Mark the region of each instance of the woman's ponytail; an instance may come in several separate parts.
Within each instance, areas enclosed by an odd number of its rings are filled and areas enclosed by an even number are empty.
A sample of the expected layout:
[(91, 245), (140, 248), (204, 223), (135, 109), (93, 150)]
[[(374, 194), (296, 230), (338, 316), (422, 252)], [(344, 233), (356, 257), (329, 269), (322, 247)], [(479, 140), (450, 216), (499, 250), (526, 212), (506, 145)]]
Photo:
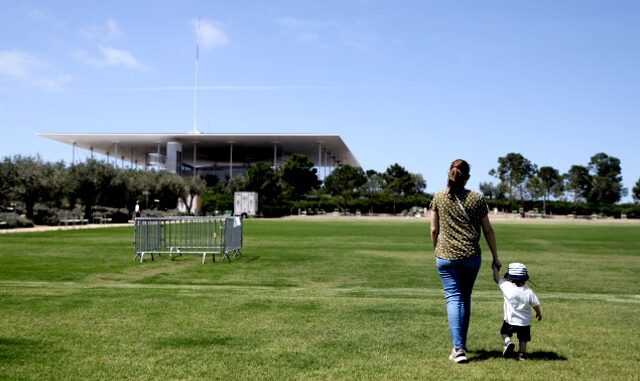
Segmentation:
[(450, 192), (452, 191), (456, 193), (462, 191), (468, 180), (470, 176), (470, 167), (466, 160), (458, 159), (453, 161), (450, 167), (447, 184)]

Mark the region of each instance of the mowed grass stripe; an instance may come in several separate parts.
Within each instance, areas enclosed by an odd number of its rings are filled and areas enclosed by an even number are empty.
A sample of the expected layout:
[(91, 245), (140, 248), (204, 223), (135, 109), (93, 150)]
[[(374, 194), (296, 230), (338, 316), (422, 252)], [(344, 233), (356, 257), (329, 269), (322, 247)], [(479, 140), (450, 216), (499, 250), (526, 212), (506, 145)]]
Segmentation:
[[(345, 297), (390, 298), (443, 298), (443, 289), (386, 288), (344, 288), (336, 289), (328, 288), (324, 289), (296, 287), (241, 286), (233, 285), (197, 285), (175, 284), (108, 283), (98, 284), (65, 282), (27, 281), (0, 281), (0, 285), (6, 293), (9, 287), (21, 289), (21, 293), (27, 294), (32, 293), (38, 294), (40, 289), (47, 293), (54, 291), (66, 291), (88, 289), (113, 289), (166, 290), (195, 291), (193, 292), (208, 291), (259, 294), (291, 297), (295, 296), (308, 297), (332, 297), (341, 296)], [(546, 292), (536, 289), (540, 293), (544, 293), (546, 300), (593, 300), (613, 302), (640, 303), (640, 295), (624, 294), (567, 293)], [(474, 299), (496, 299), (497, 291), (475, 291), (473, 295)]]

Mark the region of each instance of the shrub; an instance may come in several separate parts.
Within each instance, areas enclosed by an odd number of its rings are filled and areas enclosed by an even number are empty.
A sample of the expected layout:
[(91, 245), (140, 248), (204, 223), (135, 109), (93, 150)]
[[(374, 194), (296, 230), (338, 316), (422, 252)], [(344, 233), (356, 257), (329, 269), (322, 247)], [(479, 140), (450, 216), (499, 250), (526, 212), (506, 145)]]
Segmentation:
[(111, 219), (110, 223), (126, 223), (130, 220), (130, 215), (128, 209), (124, 208), (115, 208), (109, 207), (99, 206), (92, 209), (92, 215), (95, 221), (100, 218)]
[(33, 222), (22, 216), (18, 215), (14, 213), (0, 213), (0, 229), (10, 229), (17, 228), (32, 227), (34, 226)]

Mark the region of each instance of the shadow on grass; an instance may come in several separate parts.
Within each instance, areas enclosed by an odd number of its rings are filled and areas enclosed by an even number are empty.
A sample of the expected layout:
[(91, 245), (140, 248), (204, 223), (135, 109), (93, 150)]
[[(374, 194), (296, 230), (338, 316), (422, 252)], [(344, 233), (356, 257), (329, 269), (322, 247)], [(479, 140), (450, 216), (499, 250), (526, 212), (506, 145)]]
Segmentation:
[(240, 258), (244, 260), (246, 262), (251, 262), (259, 259), (261, 257), (256, 255), (248, 256), (242, 255), (242, 256), (238, 258)]
[[(564, 361), (568, 360), (566, 357), (559, 355), (555, 352), (543, 351), (534, 351), (526, 354), (527, 361)], [(478, 350), (468, 352), (470, 361), (482, 361), (491, 359), (496, 358), (503, 358), (502, 351), (494, 350), (489, 351), (482, 349)], [(511, 358), (514, 359), (515, 357)]]
[(237, 344), (235, 339), (230, 337), (168, 337), (156, 341), (156, 346), (161, 347), (200, 347), (223, 346), (229, 346)]
[(46, 348), (50, 348), (50, 346), (45, 345), (41, 342), (32, 340), (7, 338), (0, 337), (0, 362), (13, 361), (29, 358), (36, 355), (44, 355), (49, 352), (54, 351)]

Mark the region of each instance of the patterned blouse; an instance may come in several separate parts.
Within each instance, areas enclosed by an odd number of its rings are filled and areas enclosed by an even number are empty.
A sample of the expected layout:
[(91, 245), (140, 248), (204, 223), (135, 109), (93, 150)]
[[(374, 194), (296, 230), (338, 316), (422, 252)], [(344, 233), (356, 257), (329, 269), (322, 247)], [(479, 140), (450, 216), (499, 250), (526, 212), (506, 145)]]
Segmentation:
[(481, 221), (488, 213), (488, 206), (480, 193), (465, 189), (459, 194), (450, 194), (447, 189), (436, 193), (431, 203), (431, 210), (438, 213), (439, 223), (439, 231), (435, 253), (436, 257), (443, 259), (453, 260), (473, 257), (481, 254), (479, 241), (481, 232)]

